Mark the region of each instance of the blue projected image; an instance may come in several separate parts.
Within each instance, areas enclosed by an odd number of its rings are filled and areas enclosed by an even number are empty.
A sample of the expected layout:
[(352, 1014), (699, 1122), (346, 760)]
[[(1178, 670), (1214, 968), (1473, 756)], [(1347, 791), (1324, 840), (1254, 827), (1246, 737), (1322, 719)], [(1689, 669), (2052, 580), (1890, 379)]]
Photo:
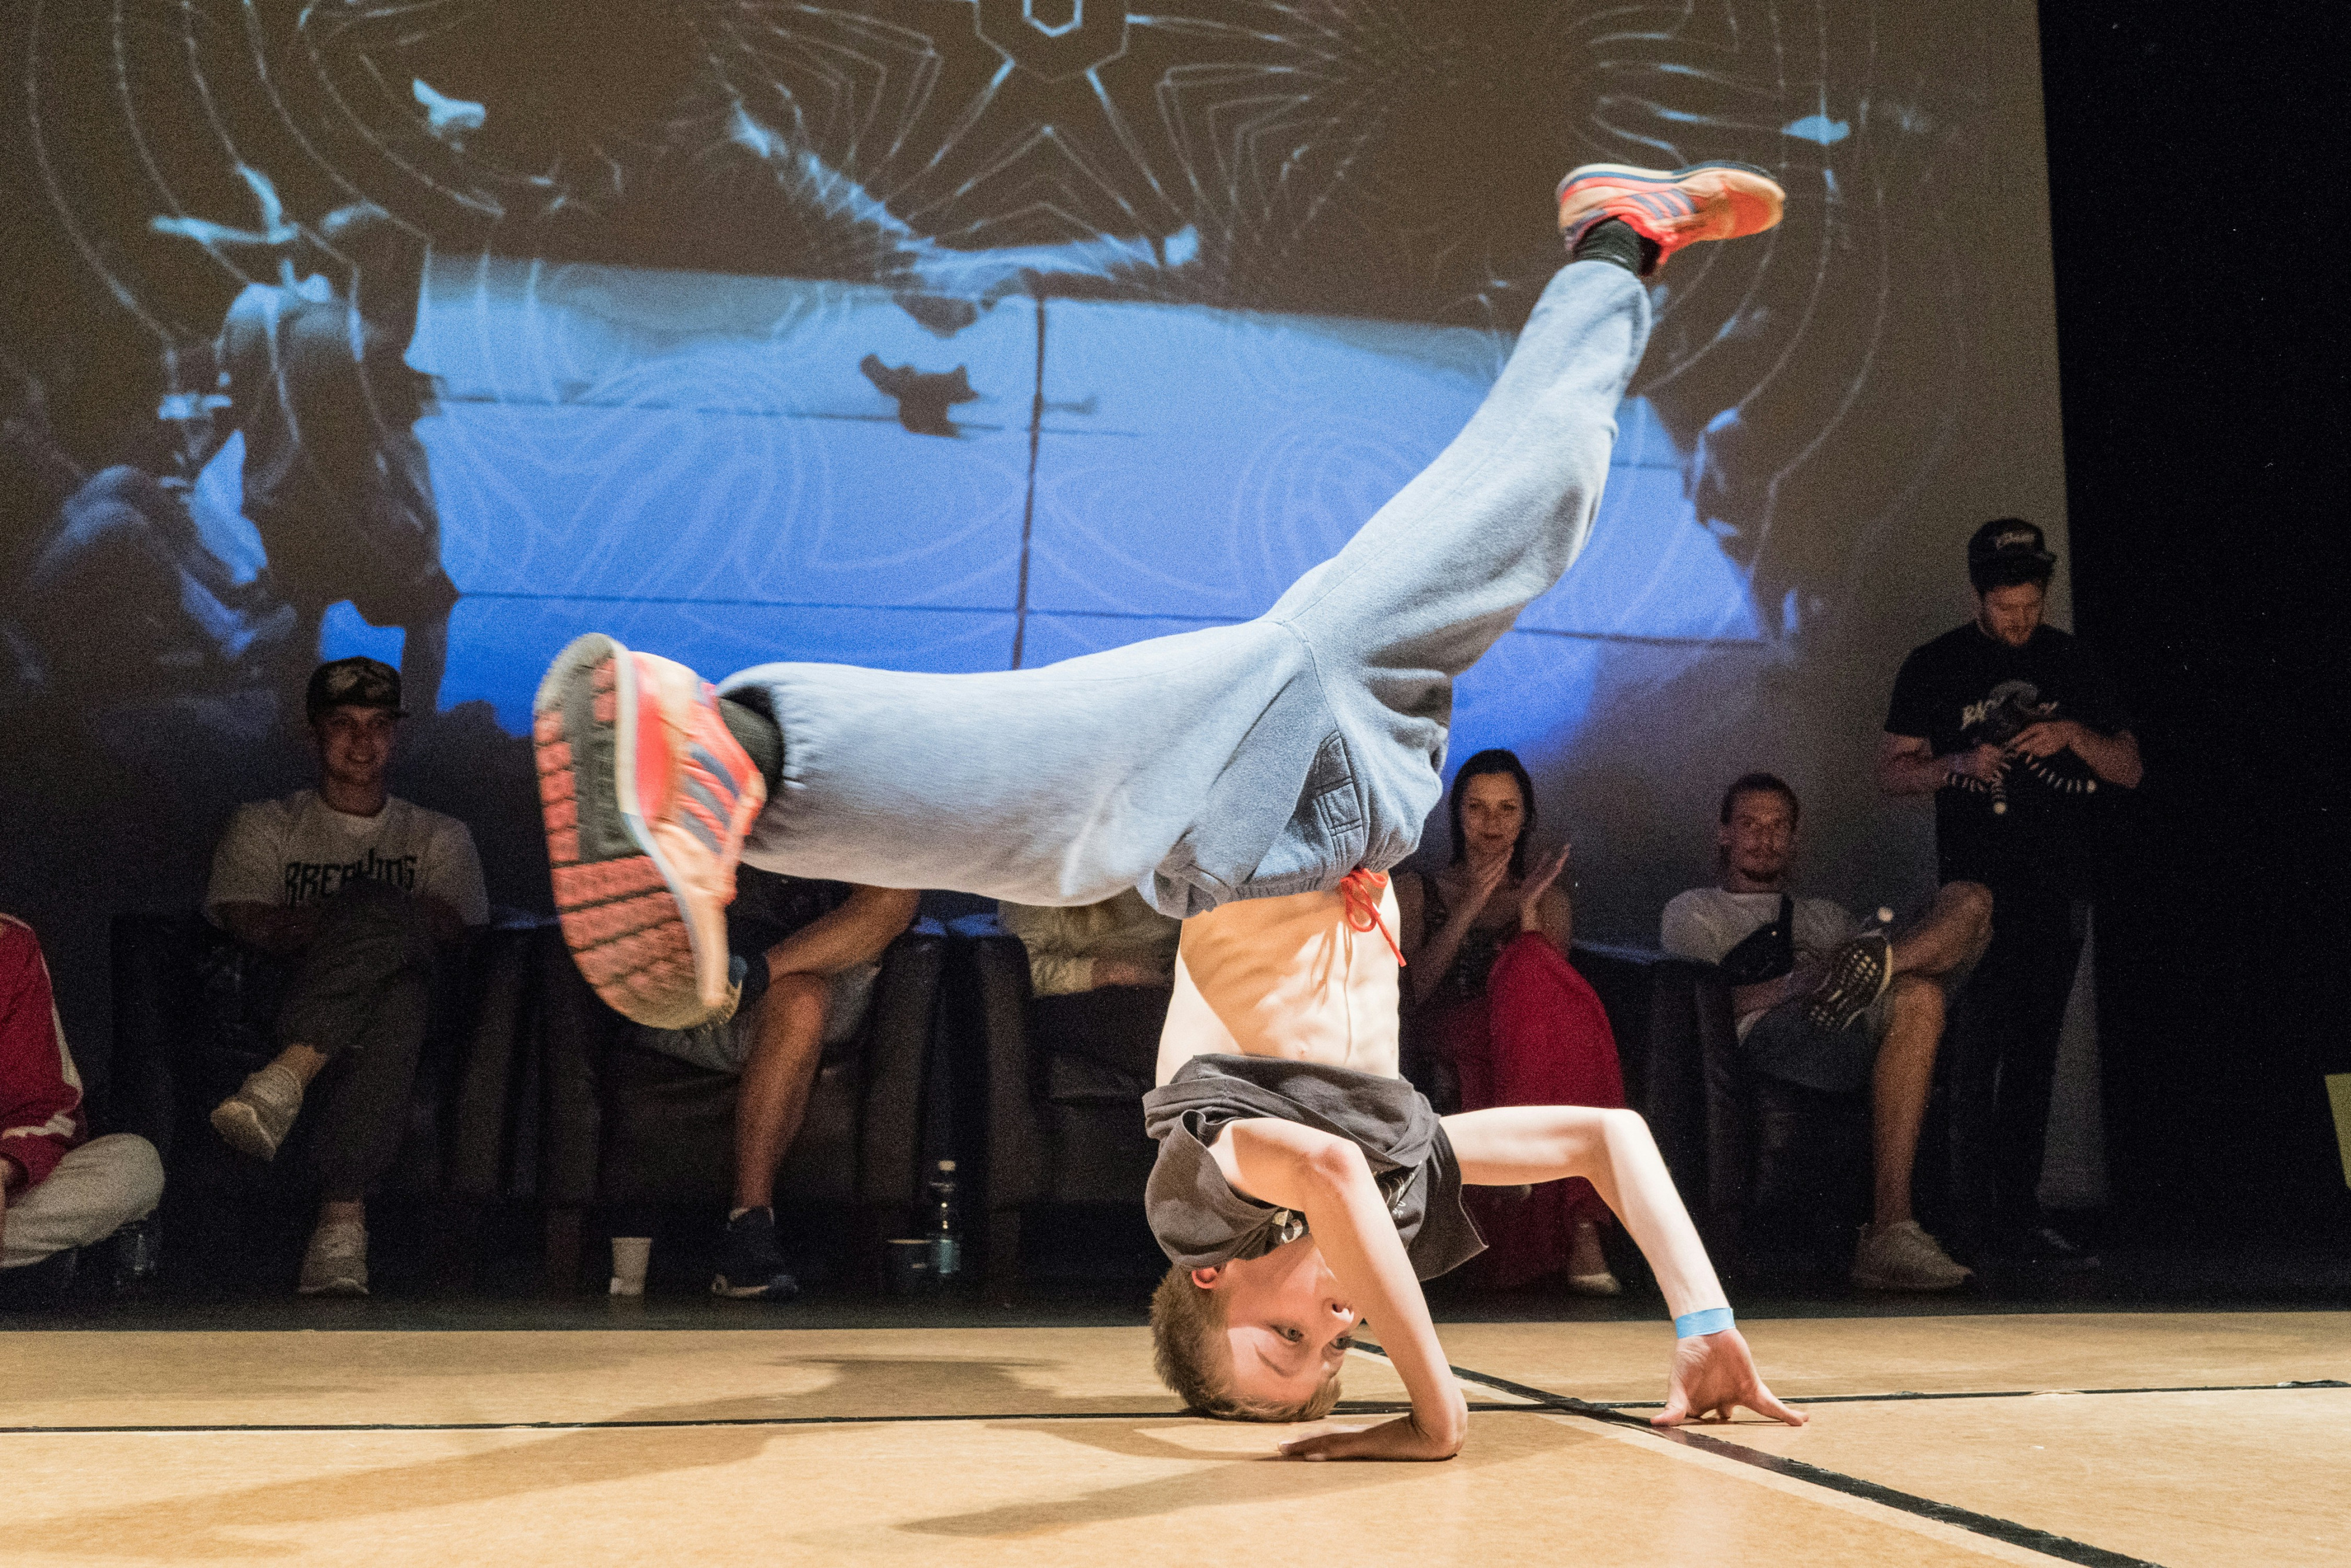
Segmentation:
[[(10, 25), (22, 318), (0, 323), (0, 549), (18, 563), (0, 595), (0, 708), (22, 740), (11, 810), (39, 814), (68, 789), (88, 822), (0, 869), (10, 908), (69, 931), (64, 969), (105, 973), (102, 911), (192, 901), (229, 807), (311, 779), (303, 690), (317, 658), (363, 652), (400, 665), (409, 705), (394, 790), (469, 823), (497, 903), (551, 907), (527, 721), (539, 674), (569, 640), (596, 629), (717, 677), (769, 660), (834, 661), (929, 673), (1028, 667), (1259, 614), (1434, 458), (1476, 410), (1561, 256), (1552, 191), (1578, 163), (1751, 162), (1786, 187), (1786, 222), (1748, 246), (1693, 247), (1649, 282), (1654, 323), (1582, 558), (1455, 686), (1448, 757), (1509, 745), (1531, 766), (1545, 832), (1576, 839), (1578, 932), (1647, 941), (1661, 901), (1706, 868), (1719, 782), (1761, 766), (1792, 779), (1825, 865), (1916, 849), (1870, 785), (1886, 671), (1949, 611), (1926, 562), (1990, 515), (2030, 515), (2063, 540), (2062, 474), (2038, 220), (1990, 224), (2041, 160), (2030, 22), (2013, 5), (1758, 0), (1174, 0), (1149, 7), (922, 0), (339, 0), (331, 5), (181, 0), (33, 11)], [(103, 1029), (96, 989), (65, 1001), (76, 1027)]]
[[(443, 706), (486, 699), (509, 731), (524, 731), (538, 675), (563, 643), (595, 627), (716, 675), (751, 663), (790, 658), (948, 673), (1032, 665), (1260, 612), (1438, 453), (1479, 404), (1509, 345), (1487, 331), (1162, 305), (1013, 297), (980, 305), (834, 283), (478, 259), (429, 269), (410, 365), (435, 379), (439, 404), (419, 423), (440, 514), (444, 564), (459, 589)], [(1575, 733), (1602, 674), (1594, 646), (1622, 641), (1688, 652), (1760, 638), (1745, 576), (1698, 522), (1684, 473), (1689, 462), (1640, 398), (1624, 404), (1613, 471), (1591, 547), (1562, 583), (1527, 612), (1502, 660), (1525, 699), (1480, 739), (1557, 750)], [(946, 411), (951, 435), (913, 434), (861, 360), (922, 376), (964, 379), (973, 395)], [(326, 653), (397, 652), (399, 632), (365, 626), (345, 608), (328, 621)], [(200, 486), (209, 501), (234, 498), (236, 452), (224, 448)]]

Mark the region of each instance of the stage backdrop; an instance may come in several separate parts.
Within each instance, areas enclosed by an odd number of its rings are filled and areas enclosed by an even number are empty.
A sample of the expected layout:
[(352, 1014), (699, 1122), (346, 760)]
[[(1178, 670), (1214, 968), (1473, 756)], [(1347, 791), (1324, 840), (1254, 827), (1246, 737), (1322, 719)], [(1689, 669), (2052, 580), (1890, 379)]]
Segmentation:
[[(1904, 650), (1968, 613), (1960, 544), (1986, 517), (2022, 513), (2064, 540), (2036, 32), (2025, 0), (1530, 4), (1527, 0), (1186, 0), (1135, 12), (1087, 0), (54, 0), (9, 11), (4, 505), (5, 904), (42, 928), (83, 1056), (103, 1057), (105, 916), (193, 903), (227, 809), (307, 779), (294, 688), (316, 653), (371, 653), (423, 670), (447, 615), (439, 700), (408, 723), (396, 788), (473, 823), (499, 903), (548, 907), (527, 744), (528, 700), (542, 665), (573, 634), (597, 628), (714, 674), (773, 658), (957, 672), (1029, 665), (1259, 612), (1439, 450), (1473, 410), (1559, 255), (1551, 191), (1573, 164), (1740, 159), (1771, 168), (1791, 193), (1785, 225), (1765, 240), (1687, 252), (1653, 286), (1659, 325), (1631, 394), (1591, 547), (1460, 686), (1451, 756), (1510, 745), (1535, 772), (1545, 835), (1573, 837), (1581, 934), (1650, 943), (1666, 897), (1710, 875), (1714, 798), (1736, 772), (1771, 767), (1798, 785), (1817, 887), (1869, 906), (1919, 893), (1928, 872), (1926, 814), (1881, 805), (1867, 779), (1893, 671)], [(350, 321), (340, 365), (298, 322)]]

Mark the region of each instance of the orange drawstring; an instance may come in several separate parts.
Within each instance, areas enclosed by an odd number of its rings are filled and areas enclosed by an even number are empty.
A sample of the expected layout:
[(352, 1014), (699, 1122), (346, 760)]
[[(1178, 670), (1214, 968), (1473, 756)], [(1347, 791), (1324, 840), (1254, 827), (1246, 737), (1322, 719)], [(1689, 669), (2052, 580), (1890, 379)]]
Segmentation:
[(1389, 946), (1401, 969), (1406, 964), (1394, 935), (1389, 932), (1379, 914), (1379, 901), (1390, 880), (1386, 873), (1361, 867), (1344, 875), (1340, 884), (1348, 927), (1358, 932), (1378, 931)]

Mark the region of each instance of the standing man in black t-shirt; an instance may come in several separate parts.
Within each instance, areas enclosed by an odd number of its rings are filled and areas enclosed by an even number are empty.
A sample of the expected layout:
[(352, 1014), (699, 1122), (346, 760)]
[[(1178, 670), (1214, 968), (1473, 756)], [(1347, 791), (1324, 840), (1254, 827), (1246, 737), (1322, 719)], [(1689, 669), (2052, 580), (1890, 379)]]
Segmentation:
[[(1976, 619), (1911, 651), (1896, 679), (1876, 772), (1889, 795), (1935, 795), (1940, 880), (1979, 882), (1993, 892), (1993, 939), (1972, 988), (1985, 1024), (1954, 1055), (1962, 1144), (1990, 1168), (1963, 1173), (1963, 1179), (1989, 1182), (1998, 1244), (2028, 1258), (2065, 1259), (2079, 1250), (2046, 1224), (2036, 1199), (2058, 1038), (2083, 946), (2103, 790), (2137, 786), (2143, 765), (2116, 690), (2100, 665), (2074, 636), (2042, 622), (2054, 558), (2037, 526), (2006, 517), (1987, 523), (1970, 538), (1966, 560), (1979, 606)], [(1989, 1099), (1990, 1127), (1980, 1117)]]

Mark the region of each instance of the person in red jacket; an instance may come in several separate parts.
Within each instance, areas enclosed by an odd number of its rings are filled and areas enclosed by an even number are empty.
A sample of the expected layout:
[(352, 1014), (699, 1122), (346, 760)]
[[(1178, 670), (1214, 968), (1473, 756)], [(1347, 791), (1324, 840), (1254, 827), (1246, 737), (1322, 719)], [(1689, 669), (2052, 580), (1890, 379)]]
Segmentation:
[(152, 1213), (161, 1196), (164, 1173), (153, 1146), (134, 1134), (89, 1138), (79, 1079), (56, 1012), (45, 959), (31, 926), (13, 916), (0, 914), (0, 1273), (11, 1273), (105, 1239), (120, 1227)]

